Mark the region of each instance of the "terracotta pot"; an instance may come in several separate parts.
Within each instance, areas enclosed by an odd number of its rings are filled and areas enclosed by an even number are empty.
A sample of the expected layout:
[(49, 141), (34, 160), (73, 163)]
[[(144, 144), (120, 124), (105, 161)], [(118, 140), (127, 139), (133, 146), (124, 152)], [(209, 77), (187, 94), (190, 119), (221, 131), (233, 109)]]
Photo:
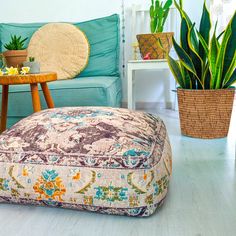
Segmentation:
[(6, 60), (7, 67), (12, 67), (10, 66), (21, 68), (23, 66), (23, 62), (26, 61), (27, 57), (27, 51), (26, 49), (24, 50), (9, 50), (3, 53), (4, 58), (5, 56), (5, 62)]
[[(173, 32), (168, 32), (166, 33), (147, 34), (143, 34), (137, 35), (137, 39), (139, 43), (140, 52), (143, 59), (149, 52), (151, 60), (152, 59), (165, 59), (166, 57), (166, 53), (168, 54), (172, 46), (172, 38), (174, 34)], [(160, 47), (158, 43), (158, 40), (160, 40), (165, 51), (163, 51)]]
[(182, 134), (188, 136), (196, 138), (202, 138), (207, 139), (220, 138), (227, 137), (230, 123), (234, 100), (235, 88), (228, 88), (230, 89), (206, 90), (197, 90), (179, 89), (177, 90), (178, 98), (179, 112), (181, 131)]

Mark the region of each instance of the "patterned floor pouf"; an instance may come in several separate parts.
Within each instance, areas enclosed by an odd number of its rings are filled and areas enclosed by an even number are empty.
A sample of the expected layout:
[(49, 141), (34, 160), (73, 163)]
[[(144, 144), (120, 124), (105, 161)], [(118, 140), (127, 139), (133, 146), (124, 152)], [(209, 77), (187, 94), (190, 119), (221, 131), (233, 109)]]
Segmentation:
[(0, 202), (43, 205), (93, 211), (103, 213), (133, 216), (150, 216), (162, 204), (167, 193), (172, 168), (171, 149), (166, 129), (162, 120), (146, 113), (114, 108), (82, 107), (61, 108), (46, 110), (36, 113), (29, 117), (24, 119), (11, 128), (0, 135)]

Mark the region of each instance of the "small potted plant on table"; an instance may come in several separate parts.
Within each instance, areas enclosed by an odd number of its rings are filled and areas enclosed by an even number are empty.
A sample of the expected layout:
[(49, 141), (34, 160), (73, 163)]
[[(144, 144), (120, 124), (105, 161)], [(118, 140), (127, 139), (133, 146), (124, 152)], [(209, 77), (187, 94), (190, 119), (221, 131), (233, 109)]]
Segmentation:
[(40, 63), (34, 60), (36, 59), (33, 57), (29, 57), (29, 61), (24, 62), (23, 64), (25, 67), (29, 67), (30, 69), (30, 73), (34, 74), (39, 73), (40, 73)]
[(20, 35), (18, 38), (16, 35), (12, 36), (11, 37), (11, 41), (3, 46), (8, 50), (2, 53), (5, 59), (8, 68), (9, 67), (18, 67), (18, 68), (22, 67), (24, 61), (26, 60), (27, 56), (27, 51), (24, 45), (25, 41), (29, 38), (26, 38), (22, 39)]
[(178, 4), (175, 0), (175, 4), (180, 13), (181, 19), (180, 45), (173, 39), (174, 48), (178, 56), (179, 60), (175, 60), (170, 56), (168, 56), (168, 62), (171, 70), (177, 82), (181, 86), (177, 89), (181, 130), (183, 135), (199, 138), (221, 138), (227, 136), (230, 122), (233, 105), (235, 90), (231, 85), (236, 82), (236, 45), (235, 41), (236, 35), (236, 14), (234, 14), (224, 32), (216, 37), (216, 25), (212, 37), (210, 36), (211, 24), (211, 18), (205, 2), (204, 5), (199, 30), (196, 30), (195, 24), (193, 24), (186, 12), (182, 9), (182, 4)]
[[(165, 3), (159, 0), (152, 0), (150, 10), (150, 24), (151, 34), (141, 34), (137, 35), (137, 37), (142, 58), (146, 58), (147, 54), (150, 59), (164, 59), (169, 52), (172, 46), (172, 38), (174, 33), (172, 32), (163, 32), (166, 21), (169, 14), (170, 8), (172, 4), (172, 0), (169, 0), (165, 1)], [(159, 40), (161, 43), (162, 47), (159, 46)]]

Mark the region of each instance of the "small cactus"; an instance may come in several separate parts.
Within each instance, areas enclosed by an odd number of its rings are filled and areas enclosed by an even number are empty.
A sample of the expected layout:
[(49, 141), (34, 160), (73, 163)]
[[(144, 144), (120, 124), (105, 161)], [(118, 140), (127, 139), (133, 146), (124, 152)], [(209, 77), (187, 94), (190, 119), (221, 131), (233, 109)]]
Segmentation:
[(33, 57), (29, 57), (29, 62), (34, 62), (35, 60), (35, 58)]

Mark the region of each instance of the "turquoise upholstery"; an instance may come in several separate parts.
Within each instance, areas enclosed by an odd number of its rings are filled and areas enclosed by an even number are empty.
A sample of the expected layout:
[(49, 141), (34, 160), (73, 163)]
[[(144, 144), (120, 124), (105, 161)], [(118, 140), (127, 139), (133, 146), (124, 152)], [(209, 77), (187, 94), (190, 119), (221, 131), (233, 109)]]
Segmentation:
[[(120, 107), (121, 93), (120, 77), (108, 77), (100, 76), (98, 77), (84, 77), (78, 78), (71, 80), (57, 81), (48, 83), (54, 102), (56, 107), (77, 106), (103, 106)], [(8, 126), (10, 126), (19, 120), (33, 113), (31, 98), (31, 93), (29, 85), (14, 85), (9, 88), (10, 93), (9, 96), (8, 119)], [(44, 109), (47, 108), (40, 86), (39, 85), (42, 106)], [(0, 96), (2, 92), (0, 88)]]
[[(89, 40), (91, 49), (91, 53), (88, 66), (77, 78), (71, 80), (59, 81), (48, 83), (56, 107), (75, 106), (103, 106), (120, 107), (121, 103), (121, 82), (119, 74), (119, 56), (120, 50), (119, 43), (120, 39), (119, 20), (119, 15), (113, 15), (111, 16), (89, 21), (80, 23), (73, 23), (85, 32)], [(8, 113), (8, 127), (32, 113), (31, 95), (29, 85), (17, 85), (15, 86), (10, 86)], [(0, 50), (4, 51), (3, 45), (9, 41), (11, 34), (21, 35), (23, 37), (28, 37), (26, 44), (27, 45), (34, 32), (45, 23), (34, 23), (24, 24), (12, 23), (8, 24), (2, 23), (0, 26)], [(41, 91), (40, 90), (42, 107), (46, 109), (46, 105)]]
[[(89, 41), (91, 49), (91, 53), (89, 63), (87, 67), (81, 75), (86, 77), (93, 76), (119, 76), (119, 49), (120, 27), (119, 16), (116, 14), (111, 16), (89, 21), (84, 22), (80, 23), (73, 23), (77, 26), (83, 31), (84, 31)], [(8, 24), (2, 23), (0, 26), (0, 51), (5, 51), (4, 44), (10, 41), (10, 36), (15, 34), (24, 38), (27, 36), (26, 47), (35, 31), (46, 23), (30, 23), (24, 24), (14, 23)]]

